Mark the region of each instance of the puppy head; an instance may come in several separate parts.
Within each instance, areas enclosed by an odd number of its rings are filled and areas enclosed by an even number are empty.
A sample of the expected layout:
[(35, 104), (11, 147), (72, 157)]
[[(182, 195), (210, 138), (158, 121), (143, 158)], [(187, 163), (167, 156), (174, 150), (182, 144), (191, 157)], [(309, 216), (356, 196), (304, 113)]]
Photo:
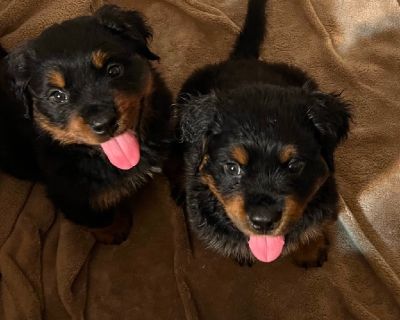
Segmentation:
[(49, 27), (40, 35), (12, 53), (8, 57), (9, 70), (14, 80), (16, 93), (26, 107), (28, 116), (32, 117), (41, 129), (63, 144), (75, 143), (93, 145), (101, 143), (129, 129), (137, 130), (144, 100), (151, 93), (152, 87), (151, 68), (148, 61), (159, 58), (148, 49), (148, 41), (151, 36), (150, 30), (140, 14), (134, 11), (124, 11), (115, 6), (104, 6), (91, 17), (80, 17)]
[(181, 120), (181, 137), (183, 141), (192, 146), (186, 159), (192, 159), (196, 167), (194, 175), (200, 182), (207, 187), (224, 208), (226, 213), (237, 229), (250, 236), (257, 234), (286, 235), (302, 217), (305, 209), (333, 170), (333, 152), (340, 141), (346, 137), (349, 127), (349, 106), (337, 96), (320, 93), (310, 93), (294, 88), (279, 88), (265, 85), (254, 88), (247, 87), (223, 94), (212, 94), (189, 99), (180, 106)]

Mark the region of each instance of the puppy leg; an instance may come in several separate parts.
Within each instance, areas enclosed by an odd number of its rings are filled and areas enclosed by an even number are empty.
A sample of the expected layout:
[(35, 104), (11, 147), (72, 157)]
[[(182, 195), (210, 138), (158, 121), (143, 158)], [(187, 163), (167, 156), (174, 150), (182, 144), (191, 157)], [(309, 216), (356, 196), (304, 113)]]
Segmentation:
[(96, 239), (98, 241), (104, 244), (119, 244), (125, 241), (128, 237), (131, 229), (132, 221), (132, 217), (129, 211), (121, 210), (116, 209), (116, 213), (114, 214), (114, 218), (112, 224), (106, 227), (102, 228), (94, 228), (88, 229), (93, 235)]
[(96, 240), (104, 244), (119, 244), (125, 241), (128, 237), (131, 229), (132, 221), (132, 217), (129, 211), (121, 207), (113, 208), (103, 211), (96, 211), (91, 208), (84, 211), (80, 208), (68, 209), (64, 207), (62, 210), (66, 218), (77, 224), (81, 225), (90, 232), (92, 233)]
[(296, 265), (303, 268), (320, 267), (327, 261), (328, 251), (329, 245), (329, 241), (327, 237), (324, 232), (320, 232), (322, 233), (309, 242), (305, 244), (306, 243), (300, 243), (298, 248), (293, 254), (293, 258)]
[(93, 234), (97, 241), (106, 244), (119, 244), (125, 241), (129, 235), (132, 223), (132, 217), (129, 211), (119, 207), (110, 209), (103, 211), (98, 211), (87, 206), (79, 207), (65, 207), (60, 207), (65, 217), (76, 224), (80, 225)]
[(117, 206), (103, 209), (93, 208), (86, 193), (79, 190), (70, 189), (66, 193), (65, 184), (57, 184), (63, 188), (52, 187), (48, 186), (48, 192), (56, 207), (60, 209), (66, 218), (75, 223), (84, 227), (92, 233), (98, 241), (107, 244), (118, 244), (126, 240), (129, 234), (131, 227), (131, 216), (130, 212), (122, 202)]

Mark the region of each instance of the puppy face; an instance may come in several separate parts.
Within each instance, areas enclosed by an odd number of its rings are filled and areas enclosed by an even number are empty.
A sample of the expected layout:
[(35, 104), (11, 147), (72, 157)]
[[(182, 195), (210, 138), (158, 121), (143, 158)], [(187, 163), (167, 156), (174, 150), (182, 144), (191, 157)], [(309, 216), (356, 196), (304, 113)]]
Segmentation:
[(199, 163), (194, 175), (206, 187), (224, 208), (227, 215), (235, 227), (247, 235), (259, 234), (284, 235), (302, 218), (304, 210), (333, 171), (333, 152), (338, 142), (347, 135), (349, 118), (348, 107), (338, 97), (317, 93), (307, 93), (297, 89), (280, 89), (268, 86), (255, 88), (244, 88), (222, 95), (216, 94), (194, 99), (181, 107), (182, 116), (181, 126), (183, 140), (188, 142), (192, 147), (186, 162)]
[(145, 100), (152, 90), (152, 82), (151, 67), (147, 61), (158, 58), (147, 48), (147, 41), (151, 35), (149, 29), (137, 12), (121, 10), (113, 6), (104, 6), (92, 17), (80, 17), (48, 28), (37, 38), (31, 41), (24, 47), (11, 54), (9, 60), (10, 69), (16, 80), (16, 85), (36, 124), (55, 139), (64, 144), (75, 143), (93, 145), (99, 144), (130, 129), (137, 129)]

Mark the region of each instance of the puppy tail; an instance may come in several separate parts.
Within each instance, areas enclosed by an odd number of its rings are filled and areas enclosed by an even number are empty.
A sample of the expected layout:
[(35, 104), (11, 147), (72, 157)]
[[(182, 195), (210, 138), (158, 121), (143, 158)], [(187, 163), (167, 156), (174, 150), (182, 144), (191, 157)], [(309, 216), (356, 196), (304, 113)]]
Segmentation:
[(0, 59), (4, 58), (7, 54), (7, 52), (0, 44)]
[(235, 44), (232, 51), (230, 55), (230, 59), (239, 59), (243, 58), (258, 59), (260, 54), (260, 48), (265, 37), (266, 19), (265, 9), (267, 0), (249, 0), (248, 2), (247, 13), (244, 25), (239, 35), (236, 40)]

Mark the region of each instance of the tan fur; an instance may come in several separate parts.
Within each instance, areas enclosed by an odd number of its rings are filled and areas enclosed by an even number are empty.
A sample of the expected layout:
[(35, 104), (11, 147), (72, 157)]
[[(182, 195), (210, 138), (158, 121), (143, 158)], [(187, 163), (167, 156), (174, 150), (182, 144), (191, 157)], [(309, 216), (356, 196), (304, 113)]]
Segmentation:
[(224, 198), (217, 188), (215, 181), (212, 176), (208, 175), (203, 175), (201, 178), (203, 183), (207, 185), (212, 193), (223, 206), (228, 216), (231, 220), (242, 232), (246, 234), (250, 234), (247, 221), (247, 214), (244, 207), (244, 199), (243, 195), (239, 194), (233, 196), (228, 198)]
[(325, 166), (325, 174), (318, 178), (315, 183), (309, 195), (304, 199), (298, 199), (297, 197), (290, 195), (286, 197), (285, 202), (285, 206), (279, 226), (275, 229), (273, 233), (277, 235), (280, 234), (285, 234), (293, 223), (300, 219), (303, 213), (309, 202), (310, 202), (329, 176), (329, 171), (327, 167), (326, 163), (323, 159)]
[(97, 69), (101, 69), (104, 65), (109, 55), (105, 52), (101, 50), (97, 50), (92, 53), (92, 63)]
[(243, 166), (248, 164), (248, 154), (244, 147), (242, 146), (235, 146), (231, 151), (233, 159), (238, 163)]
[(98, 137), (92, 130), (85, 122), (83, 118), (79, 116), (73, 116), (70, 120), (68, 126), (67, 125), (67, 130), (80, 140), (88, 144), (99, 144), (100, 142)]
[(325, 235), (321, 232), (320, 234), (307, 243), (300, 242), (298, 247), (293, 254), (293, 258), (296, 264), (303, 267), (316, 267), (321, 266), (326, 260), (327, 252), (329, 245), (328, 241)]
[(140, 110), (141, 106), (141, 97), (138, 95), (134, 95), (126, 93), (120, 92), (116, 92), (114, 95), (114, 102), (120, 116), (118, 121), (118, 125), (121, 132), (126, 130), (129, 128), (133, 128), (137, 126), (139, 119)]
[(82, 117), (78, 116), (72, 116), (69, 122), (65, 128), (62, 128), (53, 124), (42, 114), (34, 110), (34, 117), (35, 121), (39, 126), (43, 130), (50, 134), (54, 140), (58, 141), (62, 144), (83, 144), (96, 145), (101, 143), (98, 137), (94, 134), (90, 128), (84, 121)]
[[(98, 136), (93, 131), (86, 123), (83, 118), (77, 115), (72, 115), (68, 123), (64, 128), (51, 123), (48, 118), (39, 112), (34, 107), (34, 118), (39, 127), (51, 135), (53, 139), (58, 141), (62, 144), (79, 144), (98, 145), (104, 141), (104, 138)], [(117, 134), (121, 133), (131, 128), (135, 128), (138, 123), (142, 100), (144, 109), (142, 115), (143, 118), (148, 117), (150, 108), (146, 108), (148, 96), (153, 92), (153, 80), (150, 73), (140, 94), (132, 94), (121, 92), (115, 92), (114, 97), (114, 102), (118, 110), (119, 115), (118, 126), (119, 128)], [(49, 73), (49, 80), (52, 85), (62, 88), (65, 84), (64, 78), (60, 72), (54, 70)], [(92, 56), (94, 62), (98, 64), (105, 59), (105, 53), (100, 51), (95, 51)]]
[(65, 79), (63, 75), (60, 71), (56, 70), (52, 70), (48, 72), (48, 76), (47, 74), (49, 84), (55, 87), (60, 88), (64, 88), (65, 86)]
[(247, 214), (245, 210), (245, 203), (243, 195), (239, 194), (224, 200), (223, 204), (225, 208), (225, 210), (230, 218), (241, 231), (247, 234), (251, 233), (250, 232), (248, 228), (247, 218)]
[[(202, 172), (205, 164), (208, 160), (208, 156), (206, 154), (201, 163), (199, 169), (202, 174), (201, 181), (207, 185), (210, 190), (213, 194), (223, 206), (227, 214), (230, 218), (241, 231), (247, 235), (254, 234), (248, 224), (247, 218), (247, 214), (245, 210), (245, 206), (244, 197), (239, 194), (225, 199), (220, 193), (213, 177)], [(285, 202), (285, 206), (279, 226), (273, 231), (273, 235), (281, 235), (286, 233), (293, 224), (301, 218), (307, 205), (312, 199), (329, 176), (329, 171), (324, 160), (322, 160), (325, 165), (325, 174), (316, 181), (309, 195), (304, 199), (299, 199), (296, 197), (291, 195), (286, 197)], [(319, 235), (319, 229), (313, 230), (310, 229), (300, 240), (299, 244), (305, 241), (310, 240)]]
[(202, 160), (199, 167), (199, 171), (203, 171), (204, 167), (208, 161), (209, 159), (209, 155), (205, 155)]
[(280, 151), (279, 156), (281, 163), (285, 163), (287, 162), (295, 156), (296, 156), (297, 152), (296, 147), (293, 145), (285, 145)]
[[(146, 108), (147, 106), (147, 101), (153, 90), (153, 80), (151, 75), (150, 75), (142, 91), (138, 94), (131, 94), (119, 91), (114, 92), (114, 102), (120, 116), (118, 123), (119, 128), (119, 132), (123, 132), (130, 128), (136, 128), (139, 120), (139, 115), (141, 107), (145, 108), (142, 114), (142, 117), (145, 118), (150, 115), (148, 113), (150, 108)], [(141, 106), (143, 100), (144, 105)]]

